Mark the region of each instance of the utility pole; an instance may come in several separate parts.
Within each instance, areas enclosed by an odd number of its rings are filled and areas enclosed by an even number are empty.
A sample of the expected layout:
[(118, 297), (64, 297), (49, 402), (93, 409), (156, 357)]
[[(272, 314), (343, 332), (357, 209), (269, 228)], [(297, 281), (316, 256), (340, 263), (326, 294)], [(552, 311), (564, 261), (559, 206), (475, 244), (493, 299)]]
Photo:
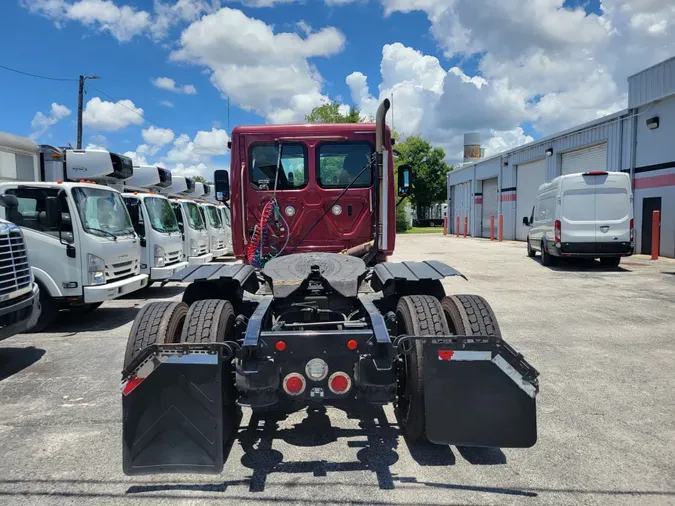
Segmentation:
[(82, 119), (83, 109), (84, 87), (85, 80), (90, 79), (98, 79), (101, 77), (89, 74), (87, 77), (80, 75), (79, 78), (78, 107), (77, 139), (77, 150), (82, 149)]
[(82, 120), (83, 106), (84, 84), (85, 77), (81, 75), (79, 77), (78, 109), (77, 137), (77, 150), (82, 149)]
[(227, 130), (229, 136), (231, 134), (230, 129), (230, 97), (228, 96), (227, 102), (228, 106), (227, 115)]

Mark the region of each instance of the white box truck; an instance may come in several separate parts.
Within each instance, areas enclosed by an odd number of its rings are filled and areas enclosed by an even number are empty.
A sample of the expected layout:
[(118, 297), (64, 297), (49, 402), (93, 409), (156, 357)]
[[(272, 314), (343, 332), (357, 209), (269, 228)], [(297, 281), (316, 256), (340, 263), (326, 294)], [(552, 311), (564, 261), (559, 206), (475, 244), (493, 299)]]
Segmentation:
[(574, 257), (599, 258), (602, 265), (609, 267), (619, 266), (622, 257), (633, 255), (634, 249), (633, 195), (629, 174), (617, 172), (593, 171), (560, 176), (540, 186), (531, 215), (522, 218), (525, 225), (530, 227), (527, 240), (527, 254), (533, 258), (538, 251), (542, 254), (542, 265), (553, 265), (558, 258)]
[(123, 192), (123, 198), (129, 212), (133, 226), (140, 239), (141, 253), (141, 272), (149, 276), (149, 284), (158, 281), (166, 281), (176, 272), (188, 266), (183, 246), (183, 236), (168, 198), (158, 192), (171, 186), (172, 176), (169, 170), (155, 166), (134, 166), (133, 175), (115, 188)]
[(180, 229), (183, 234), (183, 248), (189, 264), (201, 264), (210, 262), (213, 258), (208, 245), (209, 238), (205, 222), (202, 216), (199, 206), (186, 195), (195, 191), (195, 181), (188, 177), (181, 176), (173, 178), (171, 187), (164, 190), (165, 193), (170, 193), (170, 201)]
[(14, 209), (0, 209), (1, 217), (21, 227), (30, 256), (32, 272), (40, 291), (41, 314), (34, 331), (40, 331), (52, 323), (61, 309), (92, 310), (103, 303), (146, 286), (149, 277), (140, 272), (140, 245), (120, 193), (103, 185), (129, 177), (133, 172), (131, 159), (105, 150), (76, 150), (38, 145), (29, 140), (0, 132), (0, 194), (16, 196), (19, 206)]

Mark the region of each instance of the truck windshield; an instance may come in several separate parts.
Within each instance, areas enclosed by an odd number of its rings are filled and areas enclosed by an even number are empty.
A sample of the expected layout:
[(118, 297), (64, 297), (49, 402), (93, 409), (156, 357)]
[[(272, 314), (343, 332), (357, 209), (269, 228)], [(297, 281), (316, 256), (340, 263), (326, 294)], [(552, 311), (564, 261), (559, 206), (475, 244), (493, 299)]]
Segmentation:
[(190, 227), (196, 230), (204, 230), (206, 226), (203, 219), (198, 205), (193, 202), (183, 202), (184, 208), (186, 212), (188, 223)]
[(214, 228), (222, 228), (222, 222), (220, 218), (220, 214), (215, 206), (205, 206), (206, 212), (207, 217), (210, 225)]
[(159, 232), (167, 233), (179, 231), (178, 223), (175, 215), (168, 200), (164, 198), (152, 197), (146, 197), (144, 200), (144, 204), (148, 213), (150, 223), (153, 229)]
[(134, 229), (126, 207), (119, 193), (101, 188), (77, 187), (72, 190), (73, 198), (85, 232), (94, 235), (103, 237), (129, 235), (134, 233)]

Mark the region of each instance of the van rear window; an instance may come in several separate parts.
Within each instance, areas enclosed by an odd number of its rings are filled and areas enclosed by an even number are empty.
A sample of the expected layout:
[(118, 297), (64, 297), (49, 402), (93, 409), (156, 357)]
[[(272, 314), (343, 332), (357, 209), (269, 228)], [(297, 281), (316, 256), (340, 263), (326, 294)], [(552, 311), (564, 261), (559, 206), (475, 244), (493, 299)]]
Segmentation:
[(599, 187), (596, 190), (596, 219), (604, 221), (619, 220), (626, 218), (630, 210), (630, 204), (627, 189), (623, 188)]
[(594, 194), (595, 190), (592, 186), (585, 188), (577, 188), (564, 191), (562, 202), (562, 215), (568, 220), (573, 222), (577, 221), (592, 221), (595, 219), (594, 202)]

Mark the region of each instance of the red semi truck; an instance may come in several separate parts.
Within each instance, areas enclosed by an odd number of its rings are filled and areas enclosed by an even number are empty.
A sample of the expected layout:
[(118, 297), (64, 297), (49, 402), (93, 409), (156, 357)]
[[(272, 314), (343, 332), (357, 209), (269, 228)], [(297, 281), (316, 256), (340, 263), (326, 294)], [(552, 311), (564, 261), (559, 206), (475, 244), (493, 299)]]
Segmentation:
[(129, 336), (123, 374), (123, 468), (128, 475), (174, 472), (220, 473), (224, 467), (224, 444), (236, 435), (243, 406), (254, 411), (286, 412), (317, 404), (350, 408), (393, 403), (403, 433), (410, 443), (426, 440), (443, 445), (529, 447), (536, 442), (537, 371), (502, 339), (497, 320), (487, 301), (476, 295), (446, 295), (441, 280), (460, 273), (438, 261), (388, 263), (395, 241), (395, 192), (400, 197), (411, 195), (411, 168), (400, 166), (395, 182), (391, 138), (384, 121), (390, 102), (382, 102), (374, 124), (306, 125), (238, 127), (232, 132), (232, 169), (215, 173), (217, 198), (231, 207), (234, 253), (243, 263), (192, 266), (174, 275), (173, 280), (188, 283), (181, 302), (160, 302), (147, 305), (138, 313)]

